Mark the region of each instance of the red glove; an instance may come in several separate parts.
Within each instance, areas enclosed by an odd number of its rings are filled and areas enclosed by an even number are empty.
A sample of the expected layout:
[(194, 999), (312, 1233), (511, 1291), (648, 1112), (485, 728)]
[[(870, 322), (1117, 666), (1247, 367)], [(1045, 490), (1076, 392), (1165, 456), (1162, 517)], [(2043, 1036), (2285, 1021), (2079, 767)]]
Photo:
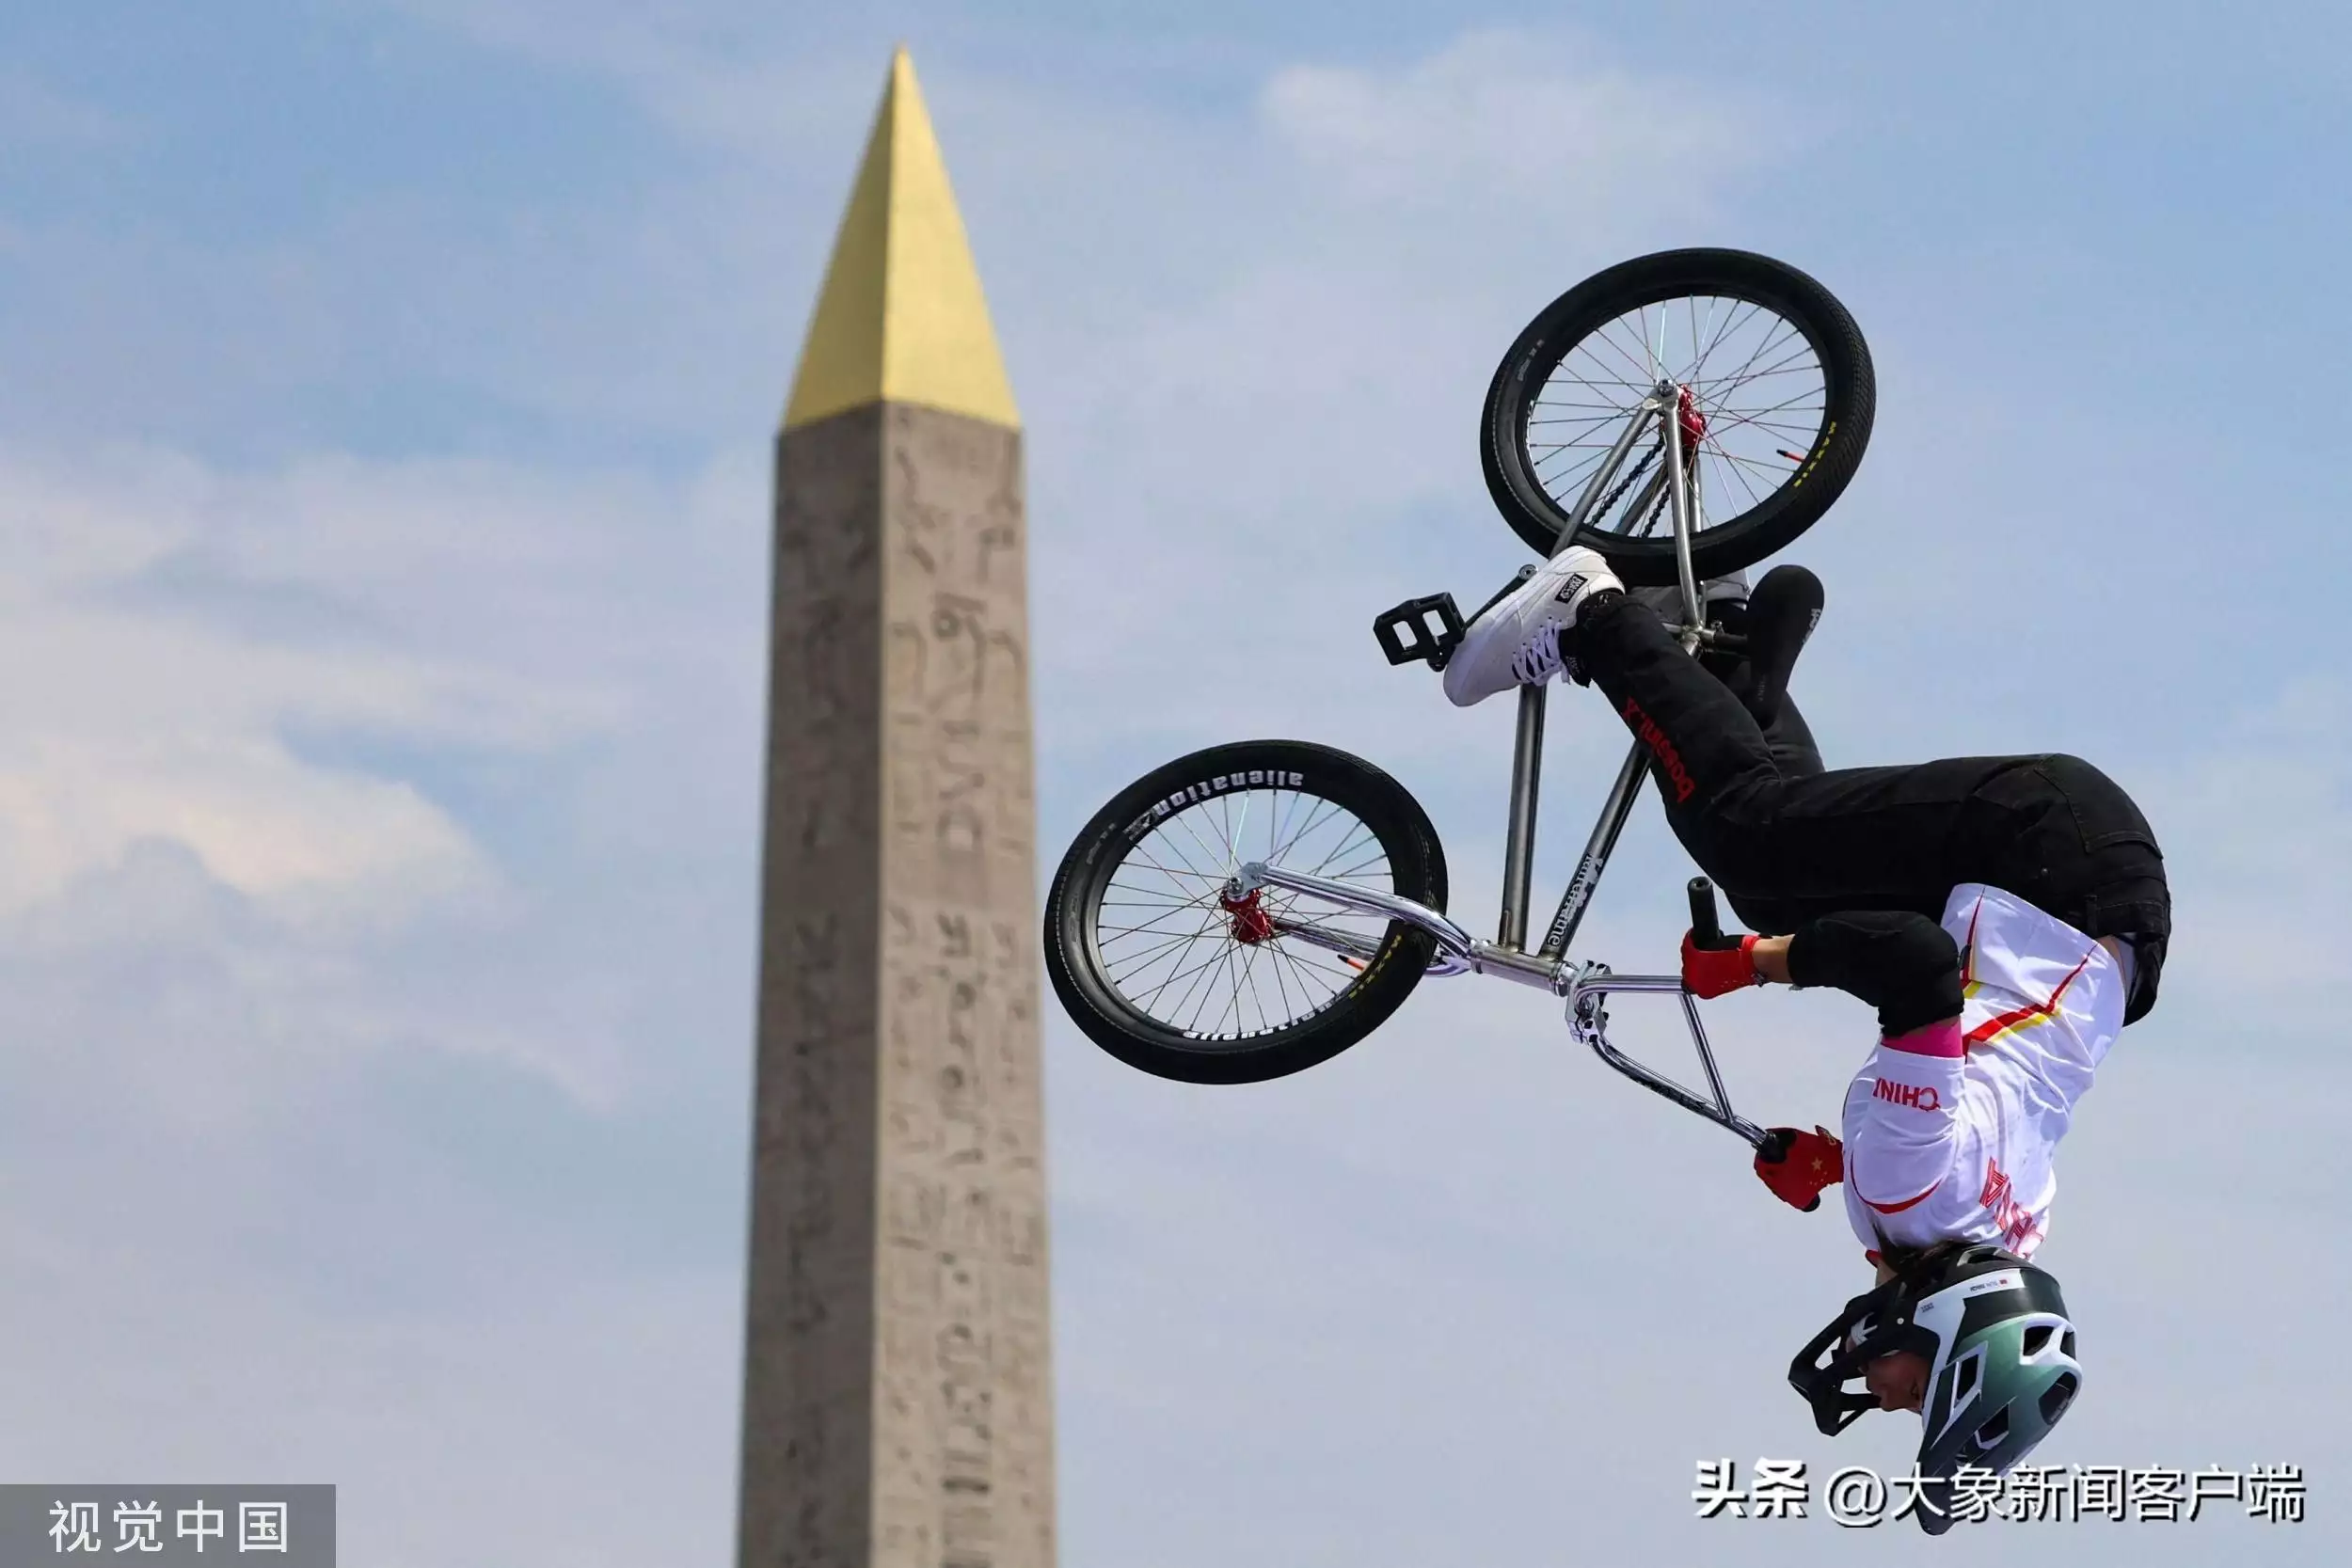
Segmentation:
[(1702, 999), (1716, 998), (1737, 990), (1762, 983), (1753, 962), (1752, 950), (1758, 938), (1747, 933), (1720, 948), (1699, 947), (1692, 933), (1686, 931), (1681, 947), (1681, 974), (1686, 990)]
[(1806, 1212), (1819, 1208), (1821, 1191), (1843, 1180), (1842, 1147), (1838, 1139), (1819, 1127), (1811, 1133), (1789, 1128), (1772, 1128), (1756, 1150), (1754, 1165), (1757, 1175), (1780, 1199)]

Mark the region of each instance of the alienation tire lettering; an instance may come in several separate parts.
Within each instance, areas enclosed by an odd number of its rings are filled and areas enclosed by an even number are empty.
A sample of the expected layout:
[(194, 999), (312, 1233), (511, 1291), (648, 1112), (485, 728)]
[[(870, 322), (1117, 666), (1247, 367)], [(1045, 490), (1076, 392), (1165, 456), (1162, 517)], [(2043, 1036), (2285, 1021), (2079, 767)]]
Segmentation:
[(1233, 789), (1261, 788), (1303, 788), (1305, 782), (1304, 772), (1275, 769), (1253, 769), (1216, 775), (1187, 785), (1156, 801), (1126, 828), (1126, 836), (1131, 842), (1147, 834), (1156, 822), (1185, 806)]

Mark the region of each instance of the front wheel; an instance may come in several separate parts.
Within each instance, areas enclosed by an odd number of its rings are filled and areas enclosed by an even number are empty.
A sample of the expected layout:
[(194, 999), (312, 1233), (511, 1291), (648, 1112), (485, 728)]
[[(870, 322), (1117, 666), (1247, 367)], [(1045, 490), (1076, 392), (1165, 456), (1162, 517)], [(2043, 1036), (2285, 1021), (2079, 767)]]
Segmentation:
[[(1548, 306), (1523, 332), (1498, 367), (1482, 416), (1482, 461), (1493, 500), (1524, 542), (1547, 558), (1570, 542), (1598, 549), (1629, 586), (1664, 586), (1677, 580), (1663, 414), (1645, 416), (1633, 443), (1612, 467), (1619, 437), (1646, 399), (1671, 388), (1693, 511), (1692, 562), (1702, 579), (1747, 567), (1781, 549), (1823, 515), (1854, 475), (1869, 438), (1875, 405), (1874, 373), (1865, 339), (1847, 309), (1815, 278), (1768, 257), (1728, 249), (1683, 249), (1629, 260), (1585, 280)], [(1567, 538), (1581, 502), (1591, 504)]]
[(1264, 739), (1210, 748), (1164, 766), (1120, 793), (1089, 821), (1061, 863), (1046, 901), (1043, 938), (1049, 977), (1065, 1008), (1087, 1037), (1121, 1062), (1162, 1077), (1198, 1084), (1263, 1082), (1321, 1063), (1358, 1041), (1395, 1011), (1426, 971), (1435, 939), (1421, 929), (1270, 885), (1237, 897), (1229, 881), (1242, 863), (1256, 861), (1395, 895), (1442, 911), (1448, 890), (1442, 849), (1425, 814), (1403, 786), (1375, 766), (1329, 747)]

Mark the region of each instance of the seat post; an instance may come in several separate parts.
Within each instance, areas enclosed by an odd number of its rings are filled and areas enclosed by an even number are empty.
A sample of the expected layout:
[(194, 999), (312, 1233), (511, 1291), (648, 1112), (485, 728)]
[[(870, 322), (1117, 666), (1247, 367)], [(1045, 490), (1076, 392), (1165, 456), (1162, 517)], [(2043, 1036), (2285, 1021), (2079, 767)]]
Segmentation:
[(1525, 950), (1540, 779), (1541, 755), (1548, 689), (1544, 684), (1521, 686), (1518, 697), (1498, 942), (1514, 952)]

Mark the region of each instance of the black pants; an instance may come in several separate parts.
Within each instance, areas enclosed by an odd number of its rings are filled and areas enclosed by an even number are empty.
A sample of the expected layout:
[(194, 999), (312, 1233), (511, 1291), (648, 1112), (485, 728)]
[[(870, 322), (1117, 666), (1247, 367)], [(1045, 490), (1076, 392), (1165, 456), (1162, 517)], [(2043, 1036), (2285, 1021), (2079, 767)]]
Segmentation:
[(1954, 885), (1974, 881), (2002, 888), (2090, 936), (2132, 936), (2136, 970), (2124, 1022), (2135, 1022), (2153, 1006), (2171, 918), (2161, 855), (2146, 817), (2119, 785), (2084, 760), (2061, 754), (1945, 759), (1907, 766), (1826, 770), (1802, 716), (1786, 701), (1769, 735), (1724, 683), (1685, 652), (1648, 608), (1624, 596), (1591, 606), (1571, 637), (1570, 652), (1649, 752), (1672, 831), (1752, 930), (1782, 934), (1819, 915), (1861, 909), (1910, 910), (1939, 920)]

